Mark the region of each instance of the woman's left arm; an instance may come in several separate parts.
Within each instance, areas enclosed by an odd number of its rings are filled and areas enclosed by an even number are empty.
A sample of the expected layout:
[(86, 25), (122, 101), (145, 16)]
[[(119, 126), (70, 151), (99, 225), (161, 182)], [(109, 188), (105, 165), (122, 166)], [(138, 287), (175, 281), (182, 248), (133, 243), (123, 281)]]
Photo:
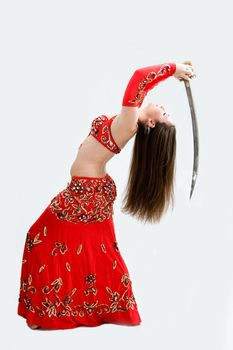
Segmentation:
[(176, 70), (176, 63), (164, 63), (164, 64), (149, 66), (141, 68), (136, 70), (130, 80), (125, 91), (122, 103), (122, 106), (135, 107), (140, 107), (143, 101), (149, 90), (150, 90), (156, 85), (160, 82), (166, 79), (174, 74)]
[(137, 127), (137, 123), (139, 115), (139, 109), (147, 93), (156, 85), (163, 80), (173, 75), (176, 70), (176, 63), (165, 63), (156, 65), (144, 67), (136, 70), (132, 76), (126, 88), (122, 102), (121, 112), (118, 118), (118, 125), (120, 125), (121, 129), (130, 134), (134, 134)]

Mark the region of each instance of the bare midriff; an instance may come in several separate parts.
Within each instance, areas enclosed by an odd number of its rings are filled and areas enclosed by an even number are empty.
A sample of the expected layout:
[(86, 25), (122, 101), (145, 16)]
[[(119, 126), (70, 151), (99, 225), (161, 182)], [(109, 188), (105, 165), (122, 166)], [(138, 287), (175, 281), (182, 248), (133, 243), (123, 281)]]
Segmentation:
[(103, 177), (107, 174), (106, 165), (107, 163), (115, 154), (107, 149), (91, 135), (84, 140), (80, 146), (76, 157), (70, 169), (70, 176), (96, 177)]

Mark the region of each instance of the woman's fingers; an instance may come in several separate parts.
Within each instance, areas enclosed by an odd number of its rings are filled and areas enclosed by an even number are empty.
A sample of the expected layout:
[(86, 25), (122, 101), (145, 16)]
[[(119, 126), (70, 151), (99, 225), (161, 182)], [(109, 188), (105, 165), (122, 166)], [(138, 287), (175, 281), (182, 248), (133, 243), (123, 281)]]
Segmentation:
[(174, 75), (177, 79), (181, 81), (184, 80), (189, 80), (196, 77), (195, 71), (193, 66), (189, 64), (177, 64), (176, 67), (176, 71)]
[(186, 70), (188, 73), (190, 78), (195, 78), (196, 76), (194, 69), (192, 66), (188, 66), (186, 69)]
[(190, 77), (189, 76), (185, 74), (181, 74), (178, 78), (180, 80), (184, 80), (182, 79), (189, 80), (190, 80)]
[(184, 80), (189, 80), (196, 77), (196, 73), (195, 75), (194, 72), (189, 70), (189, 71), (186, 72), (181, 74), (180, 75), (178, 78), (179, 80), (186, 79)]

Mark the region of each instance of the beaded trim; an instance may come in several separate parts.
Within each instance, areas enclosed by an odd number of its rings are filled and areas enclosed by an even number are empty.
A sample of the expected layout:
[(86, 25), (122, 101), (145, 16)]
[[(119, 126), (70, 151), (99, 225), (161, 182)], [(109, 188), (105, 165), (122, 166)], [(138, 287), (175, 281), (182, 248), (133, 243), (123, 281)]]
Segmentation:
[(55, 214), (58, 219), (76, 223), (80, 222), (89, 223), (99, 221), (103, 221), (110, 218), (114, 213), (113, 208), (113, 204), (117, 195), (116, 185), (113, 179), (107, 173), (106, 176), (102, 178), (97, 178), (77, 177), (73, 176), (71, 181), (67, 185), (67, 187), (51, 200), (49, 207), (50, 207), (52, 213)]
[(102, 115), (97, 117), (92, 121), (91, 128), (90, 132), (88, 136), (91, 135), (94, 137), (109, 150), (114, 153), (120, 153), (121, 149), (119, 148), (113, 138), (110, 127), (113, 120), (116, 116), (116, 115), (109, 119), (104, 115)]

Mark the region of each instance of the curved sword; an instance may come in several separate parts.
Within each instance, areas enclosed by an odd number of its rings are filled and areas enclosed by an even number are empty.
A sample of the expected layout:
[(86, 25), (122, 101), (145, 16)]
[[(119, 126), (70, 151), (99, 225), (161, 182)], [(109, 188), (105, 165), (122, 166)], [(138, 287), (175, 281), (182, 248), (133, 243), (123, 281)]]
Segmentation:
[[(198, 172), (199, 152), (199, 141), (198, 124), (195, 109), (192, 93), (191, 89), (190, 82), (189, 80), (182, 79), (185, 85), (187, 95), (191, 114), (192, 121), (193, 139), (194, 152), (193, 161), (193, 167), (192, 178), (190, 194), (190, 199), (191, 199), (194, 189), (197, 177)], [(190, 61), (185, 61), (184, 64), (187, 64), (192, 65)]]

